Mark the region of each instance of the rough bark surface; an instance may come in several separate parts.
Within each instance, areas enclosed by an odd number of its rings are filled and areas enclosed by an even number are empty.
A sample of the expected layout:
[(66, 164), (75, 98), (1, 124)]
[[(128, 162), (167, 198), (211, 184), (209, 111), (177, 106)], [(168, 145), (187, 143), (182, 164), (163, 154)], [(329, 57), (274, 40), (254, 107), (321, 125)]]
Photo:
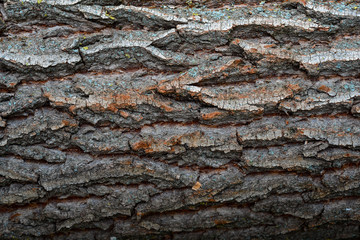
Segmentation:
[(238, 1), (134, 0), (0, 0), (0, 239), (161, 239), (360, 239), (360, 80), (360, 7), (358, 1), (262, 1), (248, 0)]

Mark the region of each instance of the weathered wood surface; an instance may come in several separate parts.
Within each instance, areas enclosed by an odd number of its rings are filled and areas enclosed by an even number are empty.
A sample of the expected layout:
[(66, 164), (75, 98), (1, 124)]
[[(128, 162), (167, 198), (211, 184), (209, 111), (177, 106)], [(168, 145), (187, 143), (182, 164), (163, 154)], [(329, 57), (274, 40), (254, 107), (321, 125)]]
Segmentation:
[(360, 239), (360, 234), (360, 74), (360, 4), (356, 1), (245, 1), (125, 0), (1, 0), (0, 8), (0, 239), (163, 239)]

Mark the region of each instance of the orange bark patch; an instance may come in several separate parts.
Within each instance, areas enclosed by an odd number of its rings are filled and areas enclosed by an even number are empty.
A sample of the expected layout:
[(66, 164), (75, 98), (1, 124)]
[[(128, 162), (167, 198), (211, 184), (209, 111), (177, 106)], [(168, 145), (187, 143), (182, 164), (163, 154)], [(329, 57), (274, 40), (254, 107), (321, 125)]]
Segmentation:
[(343, 132), (341, 132), (336, 135), (340, 137), (346, 136), (345, 135), (345, 133)]
[(303, 135), (304, 133), (304, 129), (298, 129), (297, 132), (297, 134)]
[(12, 217), (11, 215), (9, 219), (12, 220), (17, 217), (21, 215), (20, 213), (15, 213), (17, 214), (13, 214)]
[(154, 174), (155, 172), (155, 170), (147, 169), (146, 168), (146, 172)]
[(321, 92), (322, 91), (327, 93), (331, 91), (332, 90), (328, 87), (324, 85), (322, 85), (318, 88)]
[(102, 104), (96, 103), (94, 104), (93, 104), (90, 106), (88, 107), (91, 107), (92, 110), (99, 111), (104, 111), (104, 108), (100, 105)]
[(252, 70), (252, 66), (250, 65), (244, 65), (245, 66), (238, 68), (241, 69), (239, 70), (250, 71), (251, 68)]
[(235, 44), (239, 44), (240, 43), (240, 39), (234, 39), (233, 42)]
[(241, 64), (242, 62), (243, 64), (243, 60), (239, 59), (235, 59), (232, 63), (231, 66), (237, 66)]
[(129, 102), (131, 98), (131, 96), (129, 95), (123, 94), (119, 94), (114, 96), (117, 102)]
[(64, 103), (62, 102), (53, 102), (54, 105), (59, 106), (64, 106)]
[(62, 120), (62, 124), (65, 126), (78, 126), (76, 124), (72, 124), (70, 121), (66, 120)]
[(268, 44), (270, 45), (265, 45), (264, 48), (268, 48), (275, 47), (277, 45), (275, 44)]
[(131, 165), (132, 163), (132, 161), (130, 160), (126, 160), (128, 161), (124, 161), (123, 164), (126, 165)]
[(110, 151), (114, 148), (110, 147), (99, 147), (99, 150), (102, 151)]
[(227, 224), (232, 222), (227, 220), (221, 219), (220, 220), (216, 220), (213, 222), (217, 225), (222, 225)]
[(181, 143), (181, 142), (180, 140), (182, 136), (177, 136), (173, 137), (163, 143), (164, 145), (168, 146), (177, 145)]
[(251, 48), (249, 51), (249, 52), (254, 53), (258, 52), (257, 51), (257, 49), (255, 48)]
[(117, 104), (112, 103), (111, 105), (110, 103), (107, 109), (115, 113), (119, 112), (118, 111)]
[(251, 68), (249, 71), (250, 74), (254, 74), (258, 72), (257, 71), (255, 68)]
[(134, 143), (132, 147), (134, 150), (147, 149), (151, 147), (151, 143), (150, 143), (146, 141), (139, 141), (141, 142)]
[(77, 106), (73, 105), (69, 107), (69, 112), (70, 110), (73, 114), (76, 109), (76, 107)]
[(42, 94), (44, 95), (42, 96), (49, 98), (51, 97), (51, 94), (47, 92)]
[(193, 185), (192, 190), (195, 190), (196, 191), (200, 189), (202, 185), (201, 184), (200, 182), (196, 182), (194, 186)]
[(321, 31), (329, 31), (330, 28), (328, 27), (319, 27), (318, 29)]
[(125, 118), (129, 117), (131, 115), (127, 113), (128, 112), (123, 111), (119, 111), (120, 115)]
[(136, 98), (137, 97), (126, 94), (119, 94), (115, 95), (109, 95), (101, 98), (104, 100), (104, 101), (110, 103), (106, 107), (100, 104), (101, 100), (101, 99), (98, 101), (99, 103), (92, 104), (92, 107), (100, 111), (108, 110), (113, 112), (117, 113), (119, 108), (131, 107), (135, 107), (136, 105)]
[(63, 126), (71, 126), (71, 125), (70, 121), (66, 120), (62, 120), (61, 122)]
[(208, 120), (213, 119), (222, 115), (224, 114), (220, 112), (211, 112), (213, 113), (202, 114), (202, 118), (205, 120)]
[(297, 84), (289, 84), (288, 87), (292, 90), (293, 90), (297, 91), (301, 89), (301, 87)]
[(170, 107), (171, 106), (164, 104), (162, 104), (160, 105), (162, 109), (163, 109), (167, 112), (171, 112), (174, 111), (174, 108)]
[(166, 93), (168, 89), (169, 88), (165, 85), (162, 85), (158, 87), (157, 90), (158, 92), (162, 93)]

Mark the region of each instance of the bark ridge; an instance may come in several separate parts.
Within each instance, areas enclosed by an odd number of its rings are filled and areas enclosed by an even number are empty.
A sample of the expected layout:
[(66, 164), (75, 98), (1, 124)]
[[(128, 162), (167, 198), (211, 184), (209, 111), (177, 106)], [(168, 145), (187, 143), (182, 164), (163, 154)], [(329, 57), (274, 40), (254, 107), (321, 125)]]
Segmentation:
[(0, 239), (111, 239), (358, 239), (360, 235), (360, 84), (360, 6), (358, 1), (271, 0), (267, 1), (239, 0), (234, 1), (138, 0), (1, 0), (0, 5)]

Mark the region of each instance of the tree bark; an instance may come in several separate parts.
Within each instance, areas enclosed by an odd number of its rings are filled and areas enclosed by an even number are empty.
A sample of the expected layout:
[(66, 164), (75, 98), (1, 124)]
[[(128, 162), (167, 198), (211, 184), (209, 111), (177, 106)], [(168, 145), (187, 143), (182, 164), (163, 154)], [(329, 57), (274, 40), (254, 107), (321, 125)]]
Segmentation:
[(229, 1), (142, 0), (130, 1), (105, 0), (6, 0), (0, 3), (0, 178), (0, 239), (231, 239), (358, 239), (360, 235), (360, 81), (360, 4), (356, 1)]

